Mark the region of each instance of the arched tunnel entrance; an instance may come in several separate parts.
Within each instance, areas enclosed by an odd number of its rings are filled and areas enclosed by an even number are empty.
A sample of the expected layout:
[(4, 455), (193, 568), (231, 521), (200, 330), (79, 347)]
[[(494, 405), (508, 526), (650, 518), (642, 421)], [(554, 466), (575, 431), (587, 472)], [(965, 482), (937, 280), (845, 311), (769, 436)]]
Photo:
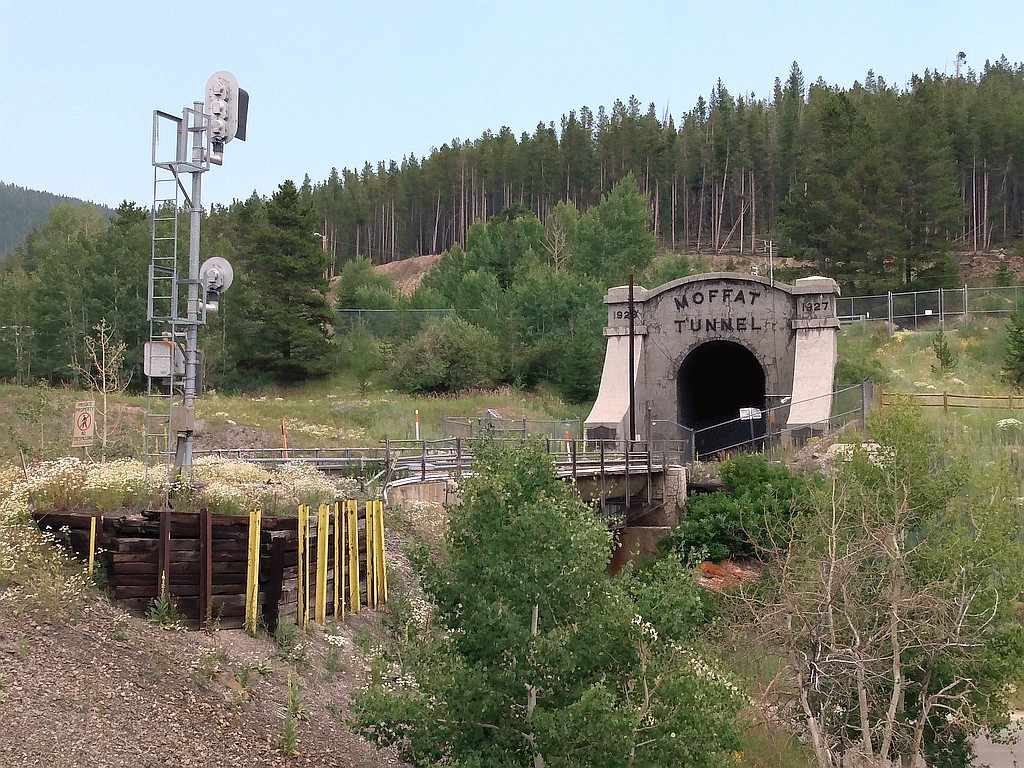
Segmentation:
[(760, 447), (766, 432), (765, 416), (766, 378), (764, 370), (754, 354), (741, 344), (723, 340), (712, 340), (698, 346), (687, 355), (679, 369), (677, 395), (679, 422), (695, 430), (694, 448), (698, 456), (705, 457), (732, 448), (747, 450)]

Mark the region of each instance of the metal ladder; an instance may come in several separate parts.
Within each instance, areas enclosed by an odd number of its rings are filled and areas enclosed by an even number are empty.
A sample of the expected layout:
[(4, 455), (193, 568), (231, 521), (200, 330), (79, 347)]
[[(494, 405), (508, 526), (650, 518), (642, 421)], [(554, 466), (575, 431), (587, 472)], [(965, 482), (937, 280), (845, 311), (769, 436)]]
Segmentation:
[[(154, 111), (152, 157), (154, 172), (151, 218), (152, 249), (148, 281), (147, 317), (150, 324), (149, 339), (151, 348), (157, 348), (169, 363), (169, 377), (148, 376), (145, 445), (147, 469), (161, 465), (166, 469), (170, 468), (176, 455), (178, 432), (187, 427), (174, 422), (183, 411), (185, 376), (174, 363), (185, 356), (183, 342), (188, 330), (205, 321), (205, 311), (201, 319), (190, 319), (186, 300), (194, 281), (189, 279), (189, 262), (188, 237), (183, 238), (179, 230), (183, 204), (192, 205), (183, 183), (184, 178), (209, 169), (207, 139), (202, 103), (196, 103), (193, 109), (185, 108), (180, 117), (159, 111)], [(160, 126), (169, 126), (174, 139), (172, 156), (161, 159)]]
[(171, 465), (175, 447), (175, 436), (171, 428), (171, 419), (175, 398), (183, 385), (182, 376), (174, 374), (174, 350), (179, 339), (179, 300), (178, 293), (179, 231), (178, 216), (180, 204), (179, 179), (176, 169), (169, 164), (154, 164), (153, 205), (151, 213), (152, 247), (149, 275), (147, 314), (150, 326), (149, 341), (158, 344), (167, 344), (171, 362), (170, 378), (164, 379), (148, 378), (145, 433), (147, 466)]

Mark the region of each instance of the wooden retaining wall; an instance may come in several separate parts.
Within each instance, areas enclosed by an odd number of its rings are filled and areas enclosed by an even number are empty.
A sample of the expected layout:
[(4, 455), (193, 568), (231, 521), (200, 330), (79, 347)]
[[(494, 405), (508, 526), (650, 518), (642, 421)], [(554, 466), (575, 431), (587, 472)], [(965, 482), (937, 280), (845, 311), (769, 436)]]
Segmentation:
[(101, 517), (88, 511), (38, 511), (33, 514), (40, 527), (66, 539), (79, 558), (102, 563), (112, 597), (133, 612), (145, 615), (162, 590), (172, 599), (176, 609), (192, 628), (238, 628), (259, 622), (271, 632), (283, 618), (304, 626), (311, 620), (323, 623), (327, 616), (357, 612), (361, 606), (375, 608), (387, 601), (382, 503), (346, 501), (314, 510), (301, 506), (296, 517), (273, 517), (222, 515), (204, 511), (152, 510), (130, 515)]

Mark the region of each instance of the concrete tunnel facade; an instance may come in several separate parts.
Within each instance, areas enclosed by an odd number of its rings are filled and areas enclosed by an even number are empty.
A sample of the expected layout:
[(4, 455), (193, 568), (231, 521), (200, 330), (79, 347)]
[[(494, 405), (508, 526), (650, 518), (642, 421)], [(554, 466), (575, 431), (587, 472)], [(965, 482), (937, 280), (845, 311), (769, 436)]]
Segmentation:
[(707, 455), (740, 443), (754, 444), (769, 433), (785, 435), (801, 428), (822, 428), (830, 415), (839, 320), (836, 312), (837, 282), (825, 277), (802, 278), (791, 285), (754, 275), (715, 273), (682, 278), (653, 289), (633, 287), (633, 371), (629, 372), (630, 310), (628, 286), (613, 287), (605, 297), (608, 313), (606, 354), (598, 398), (585, 424), (589, 438), (626, 442), (630, 432), (630, 374), (633, 378), (635, 441), (681, 440), (693, 429), (696, 455)]

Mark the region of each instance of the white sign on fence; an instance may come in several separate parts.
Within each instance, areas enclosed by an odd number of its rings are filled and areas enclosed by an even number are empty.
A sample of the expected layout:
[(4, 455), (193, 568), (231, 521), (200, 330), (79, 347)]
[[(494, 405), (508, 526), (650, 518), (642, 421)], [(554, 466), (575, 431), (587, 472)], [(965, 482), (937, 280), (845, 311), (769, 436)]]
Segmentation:
[(741, 407), (739, 410), (739, 420), (759, 420), (763, 417), (760, 409), (753, 407)]
[(77, 401), (72, 430), (72, 448), (90, 447), (94, 444), (95, 424), (95, 400)]

